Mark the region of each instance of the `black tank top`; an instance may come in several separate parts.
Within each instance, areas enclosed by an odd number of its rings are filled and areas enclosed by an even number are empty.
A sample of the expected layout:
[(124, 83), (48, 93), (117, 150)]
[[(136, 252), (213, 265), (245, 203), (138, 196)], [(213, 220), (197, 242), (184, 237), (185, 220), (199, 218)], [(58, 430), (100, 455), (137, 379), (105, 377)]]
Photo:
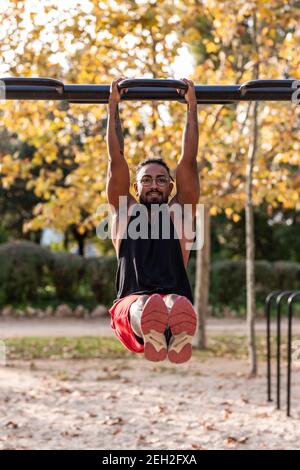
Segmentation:
[(147, 215), (148, 225), (148, 238), (138, 238), (134, 239), (127, 234), (131, 223), (138, 215), (131, 215), (128, 222), (125, 232), (126, 236), (121, 239), (119, 249), (118, 264), (115, 285), (117, 293), (117, 300), (131, 294), (173, 293), (187, 297), (193, 304), (193, 298), (190, 284), (184, 264), (180, 242), (171, 217), (167, 210), (169, 221), (169, 228), (170, 238), (166, 239), (162, 237), (162, 218), (167, 216), (159, 211), (156, 220), (159, 224), (157, 234), (157, 238), (151, 238), (151, 225)]

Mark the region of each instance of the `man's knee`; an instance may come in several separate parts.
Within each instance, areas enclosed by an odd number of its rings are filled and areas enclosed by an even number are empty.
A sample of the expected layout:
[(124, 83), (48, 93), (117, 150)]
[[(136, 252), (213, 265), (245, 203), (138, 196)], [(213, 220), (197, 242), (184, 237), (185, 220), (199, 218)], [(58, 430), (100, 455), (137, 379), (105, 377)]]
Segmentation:
[(142, 337), (141, 328), (141, 316), (143, 308), (144, 305), (149, 297), (149, 295), (140, 295), (136, 301), (131, 304), (129, 311), (129, 321), (132, 328), (134, 332), (138, 337)]
[(133, 313), (134, 311), (142, 309), (142, 308), (146, 302), (149, 297), (149, 295), (140, 295), (136, 301), (131, 304), (130, 309), (130, 313)]

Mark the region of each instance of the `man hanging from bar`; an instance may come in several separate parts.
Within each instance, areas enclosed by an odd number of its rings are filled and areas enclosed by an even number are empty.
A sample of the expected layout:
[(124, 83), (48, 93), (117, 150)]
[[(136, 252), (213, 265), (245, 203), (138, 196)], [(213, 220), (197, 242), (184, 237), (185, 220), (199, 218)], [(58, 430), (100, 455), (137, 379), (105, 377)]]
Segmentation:
[[(108, 107), (107, 143), (109, 159), (106, 190), (108, 201), (112, 210), (112, 239), (118, 258), (118, 266), (116, 276), (117, 297), (109, 311), (111, 315), (111, 325), (116, 335), (126, 348), (133, 352), (143, 353), (147, 360), (158, 362), (167, 358), (174, 363), (183, 363), (189, 360), (192, 354), (192, 341), (197, 329), (197, 315), (193, 307), (193, 298), (186, 270), (189, 257), (191, 244), (187, 243), (185, 232), (177, 223), (183, 224), (183, 219), (186, 215), (176, 218), (172, 210), (173, 205), (190, 208), (190, 224), (195, 225), (196, 206), (200, 192), (196, 158), (197, 156), (199, 135), (197, 113), (197, 103), (193, 81), (183, 79), (187, 86), (186, 90), (176, 90), (187, 101), (187, 118), (183, 138), (182, 153), (176, 169), (176, 195), (169, 201), (174, 182), (167, 165), (162, 158), (148, 158), (138, 164), (134, 186), (136, 199), (130, 192), (130, 177), (129, 168), (124, 155), (124, 142), (118, 109), (121, 97), (128, 89), (119, 91), (118, 84), (126, 77), (120, 77), (111, 83)], [(146, 215), (142, 228), (152, 229), (155, 223), (161, 222), (161, 212), (156, 219), (151, 210), (154, 207), (168, 207), (167, 214), (169, 218), (170, 234), (169, 239), (164, 239), (159, 230), (159, 238), (131, 236), (136, 213), (133, 209), (138, 207), (143, 208)]]

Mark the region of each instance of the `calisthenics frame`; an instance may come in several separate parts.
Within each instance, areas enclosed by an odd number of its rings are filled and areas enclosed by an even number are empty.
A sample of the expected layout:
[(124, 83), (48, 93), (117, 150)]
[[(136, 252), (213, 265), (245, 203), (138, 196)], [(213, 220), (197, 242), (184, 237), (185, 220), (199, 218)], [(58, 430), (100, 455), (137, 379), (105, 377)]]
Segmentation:
[[(8, 77), (0, 79), (0, 87), (2, 91), (2, 98), (9, 100), (63, 100), (72, 103), (108, 103), (110, 85), (94, 84), (65, 84), (57, 79), (47, 78)], [(291, 101), (297, 93), (297, 86), (300, 86), (300, 81), (291, 79), (281, 80), (251, 80), (239, 85), (195, 85), (197, 104), (226, 104), (238, 101)], [(187, 86), (184, 81), (169, 79), (125, 79), (118, 84), (120, 89), (128, 88), (128, 92), (122, 95), (122, 101), (150, 100), (167, 101), (176, 101), (185, 103), (184, 99), (177, 93), (176, 89), (186, 90)], [(300, 99), (294, 102), (298, 103)]]

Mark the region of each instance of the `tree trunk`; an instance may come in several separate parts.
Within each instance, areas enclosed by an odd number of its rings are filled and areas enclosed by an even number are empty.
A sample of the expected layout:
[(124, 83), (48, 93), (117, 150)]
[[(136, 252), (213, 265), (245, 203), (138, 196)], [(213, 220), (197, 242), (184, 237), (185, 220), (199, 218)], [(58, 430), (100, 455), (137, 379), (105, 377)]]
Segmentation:
[(63, 245), (65, 250), (68, 251), (69, 245), (69, 229), (67, 228), (64, 233), (64, 238)]
[(253, 106), (253, 125), (252, 142), (250, 143), (246, 171), (246, 206), (245, 210), (246, 220), (246, 271), (247, 293), (247, 325), (248, 351), (250, 367), (250, 375), (254, 376), (257, 372), (257, 360), (255, 338), (255, 318), (256, 314), (255, 291), (255, 251), (254, 228), (253, 205), (252, 196), (253, 174), (253, 169), (257, 145), (258, 132), (257, 123), (257, 112), (258, 102), (255, 102)]
[(210, 219), (209, 206), (205, 204), (204, 209), (204, 244), (201, 250), (197, 250), (196, 265), (195, 299), (195, 308), (198, 313), (199, 324), (198, 337), (198, 347), (201, 349), (205, 349), (207, 345), (206, 330), (206, 319), (208, 314), (209, 294), (210, 272)]
[(78, 247), (78, 254), (83, 257), (84, 257), (85, 239), (87, 235), (86, 234), (81, 234), (77, 231), (77, 227), (74, 223), (71, 227), (71, 229), (73, 236), (77, 243)]
[(85, 236), (82, 236), (80, 235), (75, 238), (77, 238), (78, 248), (78, 254), (83, 257), (84, 257), (85, 240)]
[[(246, 239), (246, 272), (247, 294), (247, 327), (248, 349), (248, 354), (250, 369), (250, 375), (254, 377), (257, 373), (257, 358), (255, 338), (255, 320), (256, 314), (255, 291), (255, 243), (254, 226), (253, 203), (253, 169), (255, 161), (258, 142), (258, 127), (257, 123), (258, 107), (258, 102), (254, 101), (252, 108), (252, 134), (250, 140), (249, 147), (246, 170), (246, 205), (245, 209)], [(253, 31), (252, 38), (253, 46), (256, 52), (257, 58), (253, 71), (253, 79), (259, 79), (259, 49), (257, 39), (257, 21), (256, 12), (253, 15)]]

